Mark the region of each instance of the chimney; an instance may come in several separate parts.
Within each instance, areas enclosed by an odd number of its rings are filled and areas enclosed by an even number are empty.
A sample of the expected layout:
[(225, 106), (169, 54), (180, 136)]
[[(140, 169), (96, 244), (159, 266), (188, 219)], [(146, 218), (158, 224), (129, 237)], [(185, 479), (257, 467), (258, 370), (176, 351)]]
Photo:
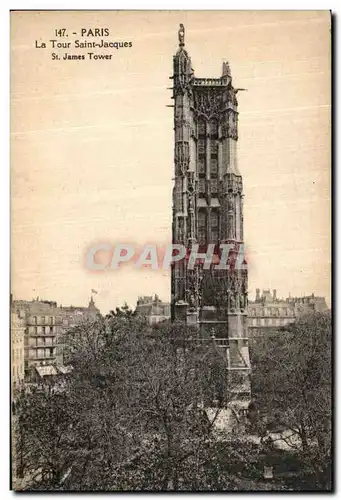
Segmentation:
[(275, 289), (273, 289), (273, 301), (275, 302), (277, 299), (277, 290)]
[(258, 287), (256, 290), (256, 301), (260, 301), (260, 290)]

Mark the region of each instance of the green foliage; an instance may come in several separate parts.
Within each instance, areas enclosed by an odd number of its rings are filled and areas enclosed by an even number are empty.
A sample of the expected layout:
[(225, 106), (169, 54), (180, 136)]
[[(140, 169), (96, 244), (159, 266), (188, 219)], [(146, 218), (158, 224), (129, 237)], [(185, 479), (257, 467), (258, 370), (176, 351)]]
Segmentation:
[(132, 318), (136, 315), (136, 311), (132, 310), (128, 305), (126, 302), (122, 307), (116, 307), (115, 310), (111, 310), (109, 314), (108, 313), (107, 318), (115, 317), (120, 318), (128, 318), (126, 319)]
[[(268, 430), (273, 423), (293, 432), (298, 438), (294, 444), (298, 470), (293, 474), (308, 476), (313, 470), (318, 488), (327, 488), (329, 484), (331, 399), (330, 384), (331, 331), (329, 316), (315, 315), (255, 347), (253, 353), (253, 387), (256, 400), (250, 409), (250, 432), (263, 436), (263, 446), (251, 444), (236, 433), (217, 432), (214, 423), (220, 412), (227, 392), (226, 359), (213, 343), (203, 344), (195, 341), (197, 332), (179, 323), (167, 323), (151, 327), (126, 309), (124, 313), (115, 313), (78, 326), (68, 331), (64, 339), (68, 362), (74, 368), (65, 378), (63, 389), (47, 385), (45, 390), (25, 392), (18, 396), (15, 417), (16, 457), (17, 467), (28, 490), (77, 491), (150, 491), (173, 490), (179, 491), (262, 490), (285, 488), (282, 482), (265, 483), (262, 478), (264, 464), (275, 464), (279, 471), (275, 450), (265, 443)], [(213, 413), (206, 410), (207, 402), (219, 401)], [(288, 457), (277, 458), (284, 468)]]
[(197, 333), (181, 324), (164, 324), (152, 329), (144, 321), (126, 311), (80, 325), (67, 332), (64, 339), (65, 351), (74, 370), (66, 377), (63, 392), (50, 390), (19, 396), (18, 425), (26, 439), (20, 444), (25, 458), (23, 462), (29, 489), (74, 490), (113, 490), (117, 491), (136, 490), (207, 490), (234, 489), (236, 473), (233, 469), (237, 453), (232, 445), (222, 453), (214, 433), (214, 418), (221, 410), (216, 408), (214, 417), (206, 412), (203, 402), (219, 398), (226, 388), (226, 362), (212, 344), (203, 346), (192, 340)]
[(278, 431), (288, 430), (291, 437), (286, 439), (287, 444), (297, 452), (302, 462), (315, 474), (316, 488), (327, 489), (331, 488), (331, 430), (332, 408), (332, 371), (331, 362), (332, 334), (330, 312), (325, 313), (315, 313), (305, 317), (286, 329), (258, 340), (251, 351), (251, 362), (253, 367), (252, 378), (253, 395), (256, 401), (256, 410), (253, 414), (253, 430), (260, 434), (266, 435), (267, 430)]

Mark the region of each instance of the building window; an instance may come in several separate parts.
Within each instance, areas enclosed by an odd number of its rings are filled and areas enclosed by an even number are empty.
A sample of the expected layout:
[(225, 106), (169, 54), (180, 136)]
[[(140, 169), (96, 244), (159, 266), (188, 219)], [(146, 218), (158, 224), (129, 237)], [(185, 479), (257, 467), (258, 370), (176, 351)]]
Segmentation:
[(198, 241), (199, 245), (204, 245), (206, 242), (206, 230), (204, 228), (200, 228), (198, 232)]
[(206, 135), (206, 125), (205, 121), (201, 120), (198, 123), (198, 134), (201, 135)]
[(205, 141), (203, 140), (199, 140), (198, 143), (198, 153), (201, 154), (205, 154)]
[(217, 194), (218, 190), (218, 184), (217, 179), (211, 179), (211, 193), (213, 194)]
[(33, 318), (33, 322), (36, 326), (37, 322), (37, 318), (35, 315)]
[(183, 209), (183, 204), (182, 185), (180, 179), (177, 179), (177, 181), (175, 187), (175, 202), (176, 208), (180, 211), (184, 210)]
[(199, 174), (205, 174), (205, 160), (202, 158), (201, 157), (198, 161), (198, 170)]
[(210, 164), (210, 170), (212, 175), (217, 175), (218, 171), (218, 163), (217, 159), (211, 159)]
[(199, 211), (198, 218), (199, 229), (200, 228), (206, 228), (206, 213), (203, 211)]
[(212, 243), (216, 243), (217, 242), (219, 238), (217, 237), (219, 236), (218, 233), (218, 229), (216, 229), (212, 228), (211, 231), (211, 239)]
[(198, 243), (202, 245), (206, 243), (206, 213), (202, 211), (199, 211), (198, 216)]
[(216, 141), (211, 141), (211, 145), (210, 150), (211, 156), (214, 158), (218, 156), (218, 142)]
[(199, 179), (199, 192), (200, 194), (204, 194), (205, 192), (205, 179)]
[(216, 211), (212, 211), (210, 216), (211, 228), (218, 228), (218, 224), (219, 220), (218, 217), (218, 213)]
[(218, 124), (216, 120), (212, 120), (210, 124), (210, 132), (211, 136), (217, 136), (218, 134)]

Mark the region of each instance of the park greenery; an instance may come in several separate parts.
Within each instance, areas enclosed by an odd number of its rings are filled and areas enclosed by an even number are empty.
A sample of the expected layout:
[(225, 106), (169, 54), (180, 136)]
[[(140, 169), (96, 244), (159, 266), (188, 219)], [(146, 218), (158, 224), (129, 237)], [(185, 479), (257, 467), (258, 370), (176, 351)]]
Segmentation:
[[(73, 368), (61, 378), (29, 386), (16, 395), (13, 416), (15, 467), (18, 489), (64, 491), (191, 491), (279, 490), (294, 489), (327, 490), (331, 488), (331, 321), (330, 314), (313, 314), (285, 330), (261, 337), (252, 343), (252, 401), (246, 418), (233, 429), (217, 429), (216, 422), (230, 403), (226, 359), (214, 341), (203, 343), (197, 341), (197, 332), (179, 323), (166, 323), (151, 327), (125, 306), (95, 320), (70, 329), (63, 338), (65, 363)], [(271, 439), (272, 432), (292, 434), (284, 438), (290, 448), (284, 452), (277, 449)], [(263, 470), (266, 465), (275, 466), (274, 481), (264, 481)]]

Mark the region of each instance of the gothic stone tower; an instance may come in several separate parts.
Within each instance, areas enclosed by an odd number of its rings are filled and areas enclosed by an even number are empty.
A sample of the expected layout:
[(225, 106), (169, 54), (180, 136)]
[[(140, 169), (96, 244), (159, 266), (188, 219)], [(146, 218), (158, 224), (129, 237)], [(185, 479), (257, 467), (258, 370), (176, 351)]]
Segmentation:
[(235, 393), (238, 401), (250, 401), (250, 370), (247, 327), (247, 272), (245, 260), (242, 266), (235, 266), (235, 255), (243, 245), (243, 189), (242, 178), (237, 165), (238, 115), (237, 90), (233, 86), (229, 64), (224, 62), (221, 78), (198, 78), (194, 76), (190, 57), (184, 47), (184, 27), (180, 24), (179, 37), (179, 48), (173, 59), (173, 86), (175, 146), (174, 150), (175, 180), (173, 192), (173, 243), (184, 244), (190, 253), (194, 245), (200, 253), (206, 252), (209, 244), (214, 244), (214, 263), (220, 263), (222, 243), (234, 246), (229, 255), (229, 269), (220, 269), (214, 264), (208, 269), (203, 269), (202, 261), (198, 260), (193, 269), (189, 269), (188, 258), (172, 264), (172, 320), (180, 319), (198, 327), (200, 339), (214, 337), (217, 345), (226, 356), (231, 390)]

